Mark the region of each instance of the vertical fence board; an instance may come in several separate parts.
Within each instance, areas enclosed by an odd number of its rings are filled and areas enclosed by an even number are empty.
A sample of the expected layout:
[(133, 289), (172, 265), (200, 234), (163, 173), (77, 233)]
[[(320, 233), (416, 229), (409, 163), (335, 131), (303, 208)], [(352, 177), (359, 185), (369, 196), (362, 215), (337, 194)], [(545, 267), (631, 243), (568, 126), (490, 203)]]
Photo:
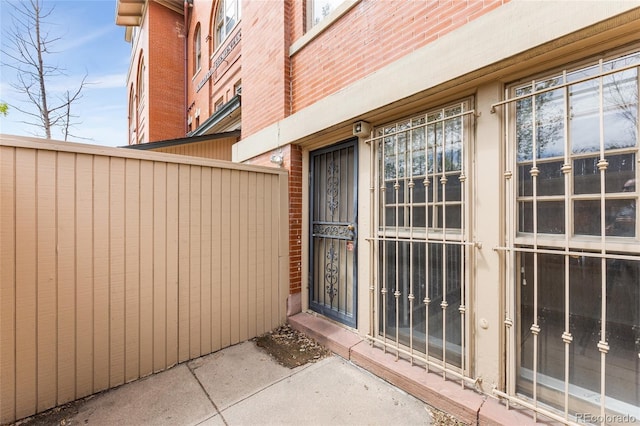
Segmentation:
[(125, 160), (121, 158), (111, 158), (110, 171), (110, 218), (109, 222), (110, 232), (110, 281), (110, 386), (116, 386), (124, 383), (125, 379), (125, 294), (124, 282), (125, 264)]
[(75, 223), (76, 249), (76, 354), (76, 398), (84, 397), (93, 393), (93, 270), (92, 257), (93, 243), (92, 234), (93, 224), (92, 220), (93, 198), (92, 194), (93, 178), (93, 156), (80, 154), (76, 156), (75, 196), (76, 200)]
[(265, 218), (266, 214), (265, 201), (265, 175), (259, 174), (256, 180), (256, 205), (259, 212), (257, 220), (256, 241), (257, 239), (256, 260), (256, 271), (257, 275), (256, 292), (256, 334), (263, 334), (266, 330), (264, 318), (265, 314), (264, 306), (265, 286), (264, 276), (266, 251), (264, 247), (265, 245), (265, 229), (266, 225)]
[(179, 234), (178, 259), (178, 358), (178, 362), (182, 362), (189, 359), (190, 347), (190, 315), (189, 311), (190, 305), (190, 288), (189, 284), (190, 280), (190, 243), (189, 239), (190, 235), (190, 211), (189, 207), (190, 199), (190, 175), (191, 167), (187, 165), (180, 165), (178, 181), (179, 185), (178, 212)]
[(167, 335), (167, 326), (166, 322), (167, 312), (166, 308), (167, 300), (166, 294), (167, 280), (167, 259), (166, 255), (167, 247), (167, 225), (166, 221), (167, 209), (167, 181), (166, 164), (155, 162), (153, 168), (153, 201), (152, 218), (147, 219), (153, 222), (153, 340), (153, 372), (160, 371), (167, 367), (166, 353)]
[(57, 338), (56, 321), (57, 317), (56, 292), (56, 207), (56, 153), (51, 151), (39, 151), (37, 157), (37, 168), (38, 172), (37, 191), (38, 196), (37, 207), (37, 255), (38, 297), (37, 304), (38, 308), (37, 331), (38, 358), (37, 371), (38, 411), (46, 410), (56, 405), (57, 393), (56, 371), (57, 367), (56, 353), (57, 349)]
[(18, 284), (15, 290), (16, 310), (15, 314), (16, 342), (15, 350), (16, 360), (16, 384), (17, 416), (27, 414), (36, 408), (36, 325), (37, 299), (36, 276), (33, 260), (36, 256), (36, 156), (34, 151), (19, 149), (16, 153), (16, 186), (22, 188), (22, 192), (16, 196), (15, 203), (16, 213), (15, 218), (16, 238), (15, 277)]
[(172, 366), (178, 362), (179, 335), (178, 326), (178, 282), (179, 278), (178, 265), (179, 251), (178, 253), (179, 241), (179, 231), (180, 227), (179, 220), (179, 189), (178, 185), (179, 167), (177, 164), (168, 164), (166, 182), (167, 187), (166, 206), (166, 233), (167, 237), (166, 254), (167, 258), (166, 265), (167, 288), (166, 293), (166, 366)]
[(140, 376), (145, 376), (153, 373), (153, 339), (154, 335), (153, 324), (154, 283), (153, 268), (153, 180), (153, 163), (149, 161), (142, 161), (140, 165), (140, 187), (145, 189), (140, 191), (139, 206), (140, 215), (139, 219), (140, 233), (140, 274), (139, 278), (140, 296), (138, 312), (140, 319)]
[(230, 295), (231, 301), (231, 317), (230, 324), (231, 330), (230, 334), (231, 338), (231, 345), (240, 342), (240, 279), (240, 265), (239, 258), (241, 253), (240, 248), (240, 223), (238, 219), (241, 215), (240, 208), (240, 172), (236, 171), (231, 171), (231, 195), (230, 199), (231, 211), (230, 227), (231, 229), (231, 244), (230, 248), (231, 262), (231, 291)]
[(189, 240), (190, 244), (189, 265), (190, 284), (189, 289), (189, 325), (190, 347), (189, 353), (191, 358), (201, 356), (200, 343), (201, 334), (200, 329), (200, 321), (201, 311), (200, 307), (201, 293), (201, 226), (201, 168), (196, 166), (192, 166), (190, 177), (190, 197), (189, 204), (190, 225)]
[(75, 296), (75, 190), (75, 155), (71, 153), (58, 153), (57, 199), (57, 223), (58, 245), (57, 279), (58, 287), (57, 303), (58, 307), (58, 343), (57, 352), (58, 366), (57, 370), (58, 378), (58, 403), (64, 403), (74, 400), (76, 395), (75, 386), (76, 354), (75, 317), (76, 313)]
[[(275, 176), (270, 179), (272, 180), (273, 212), (271, 225), (272, 235), (270, 240), (273, 266), (270, 283), (271, 293), (271, 307), (272, 313), (271, 324), (271, 328), (277, 327), (280, 322), (280, 313), (279, 300), (280, 296), (279, 285), (279, 275), (281, 264), (281, 260), (278, 242), (280, 238), (280, 227), (279, 229), (281, 215), (279, 191), (276, 189), (279, 181)], [(287, 267), (287, 274), (289, 272)]]
[(275, 208), (277, 220), (274, 226), (277, 231), (275, 238), (272, 242), (273, 251), (277, 254), (279, 265), (279, 270), (274, 276), (274, 286), (277, 290), (277, 296), (273, 300), (273, 307), (278, 313), (274, 327), (286, 321), (286, 306), (290, 285), (289, 281), (290, 273), (290, 266), (289, 217), (289, 199), (288, 195), (289, 190), (288, 177), (281, 175), (272, 175), (271, 178), (273, 182), (274, 194), (278, 201), (277, 207)]
[[(221, 320), (220, 324), (221, 330), (221, 345), (224, 347), (231, 345), (231, 281), (231, 259), (232, 255), (231, 250), (231, 228), (230, 224), (233, 216), (232, 212), (231, 201), (222, 202), (221, 223), (222, 223), (221, 244), (220, 248), (221, 252), (221, 291), (220, 295), (221, 303)], [(221, 175), (222, 195), (221, 200), (230, 200), (232, 191), (231, 186), (231, 175), (232, 171), (227, 170), (223, 170)]]
[(265, 209), (264, 244), (266, 248), (265, 253), (265, 265), (263, 277), (264, 283), (264, 299), (263, 297), (265, 330), (269, 330), (273, 328), (272, 319), (272, 309), (271, 302), (273, 289), (272, 276), (274, 268), (278, 268), (274, 263), (273, 254), (271, 248), (271, 242), (275, 236), (272, 228), (274, 220), (274, 216), (273, 211), (274, 207), (272, 190), (272, 180), (266, 176), (265, 181)]
[(248, 339), (248, 285), (247, 281), (248, 277), (248, 269), (251, 265), (252, 260), (247, 255), (249, 250), (248, 241), (248, 230), (249, 216), (254, 213), (249, 210), (248, 194), (249, 188), (248, 172), (240, 170), (239, 175), (239, 236), (238, 240), (239, 246), (238, 259), (239, 265), (243, 265), (237, 269), (239, 269), (238, 285), (239, 289), (238, 297), (239, 305), (239, 314), (238, 318), (239, 330), (239, 341), (243, 341)]
[(247, 207), (249, 214), (247, 225), (247, 243), (248, 247), (243, 257), (247, 259), (247, 274), (246, 278), (247, 288), (247, 299), (246, 297), (247, 311), (246, 319), (247, 325), (247, 335), (252, 336), (257, 336), (256, 321), (256, 287), (258, 279), (256, 275), (256, 269), (257, 231), (257, 218), (261, 212), (258, 211), (256, 199), (256, 173), (252, 172), (248, 174), (248, 180), (246, 184), (248, 188), (248, 194)]
[(110, 207), (109, 192), (110, 158), (102, 156), (94, 156), (94, 172), (93, 195), (94, 199), (93, 220), (94, 225), (93, 234), (93, 258), (94, 274), (93, 281), (94, 285), (93, 304), (93, 328), (94, 332), (93, 341), (93, 379), (94, 393), (109, 388), (110, 369), (109, 308), (109, 244), (110, 240), (109, 227), (109, 211)]
[(0, 146), (0, 423), (6, 423), (15, 420), (15, 390), (16, 385), (15, 380), (15, 279), (15, 195), (15, 148)]
[(125, 210), (126, 220), (124, 224), (125, 228), (125, 337), (125, 351), (124, 355), (125, 369), (125, 381), (134, 380), (140, 376), (140, 337), (139, 333), (140, 327), (139, 321), (140, 289), (140, 260), (141, 252), (140, 243), (141, 239), (140, 232), (140, 161), (128, 158), (125, 162)]
[(210, 353), (212, 351), (211, 338), (211, 243), (212, 239), (211, 230), (212, 213), (211, 198), (211, 168), (202, 168), (201, 175), (201, 229), (200, 233), (201, 243), (201, 296), (200, 300), (201, 308), (201, 333), (200, 337), (202, 354)]
[(212, 237), (211, 260), (211, 315), (212, 351), (222, 348), (221, 338), (222, 294), (222, 251), (221, 247), (222, 239), (222, 205), (222, 171), (219, 169), (212, 169)]

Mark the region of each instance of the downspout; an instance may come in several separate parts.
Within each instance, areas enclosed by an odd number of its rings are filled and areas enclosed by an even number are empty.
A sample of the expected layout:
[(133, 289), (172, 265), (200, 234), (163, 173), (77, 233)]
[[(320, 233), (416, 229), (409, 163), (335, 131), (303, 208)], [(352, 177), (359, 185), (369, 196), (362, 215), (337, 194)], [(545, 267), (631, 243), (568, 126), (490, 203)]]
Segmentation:
[(184, 121), (183, 119), (184, 127), (184, 134), (187, 135), (188, 131), (188, 113), (189, 115), (188, 105), (188, 40), (190, 17), (190, 10), (193, 6), (193, 0), (185, 0), (183, 4), (184, 28), (184, 74)]

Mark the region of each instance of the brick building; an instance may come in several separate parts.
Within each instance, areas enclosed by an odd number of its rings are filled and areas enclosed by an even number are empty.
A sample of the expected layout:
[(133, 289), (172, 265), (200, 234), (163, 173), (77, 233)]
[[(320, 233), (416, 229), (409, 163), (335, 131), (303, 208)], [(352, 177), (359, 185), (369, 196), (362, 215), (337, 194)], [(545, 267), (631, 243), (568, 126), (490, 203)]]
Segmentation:
[(129, 78), (131, 143), (241, 131), (232, 150), (233, 161), (284, 167), (289, 170), (290, 262), (289, 313), (314, 311), (399, 356), (488, 394), (565, 423), (591, 419), (640, 418), (640, 262), (637, 193), (639, 132), (640, 1), (533, 1), (217, 0), (118, 0), (117, 17), (133, 47)]

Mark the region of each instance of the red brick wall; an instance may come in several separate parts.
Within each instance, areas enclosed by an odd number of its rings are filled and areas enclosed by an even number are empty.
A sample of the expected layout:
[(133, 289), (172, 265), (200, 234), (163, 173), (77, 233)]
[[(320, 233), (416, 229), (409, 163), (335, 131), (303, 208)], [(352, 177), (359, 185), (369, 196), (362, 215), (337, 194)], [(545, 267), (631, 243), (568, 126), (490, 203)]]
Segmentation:
[(294, 145), (290, 145), (289, 162), (289, 225), (290, 243), (289, 247), (290, 253), (290, 293), (297, 293), (301, 291), (302, 279), (301, 267), (302, 261), (302, 179), (302, 149), (298, 146)]
[(185, 74), (184, 63), (184, 21), (183, 16), (155, 2), (149, 2), (148, 17), (150, 24), (147, 28), (149, 41), (146, 60), (148, 76), (148, 93), (147, 108), (149, 116), (149, 141), (155, 141), (183, 137), (185, 133), (185, 115), (184, 78)]
[(288, 18), (291, 11), (291, 0), (279, 1), (243, 1), (242, 34), (242, 70), (243, 82), (242, 105), (242, 132), (245, 137), (268, 125), (281, 119), (288, 114), (289, 36)]
[[(241, 43), (236, 46), (219, 66), (215, 67), (215, 62), (225, 48), (240, 30), (241, 22), (224, 41), (220, 46), (216, 46), (214, 40), (214, 26), (215, 12), (219, 1), (207, 0), (195, 0), (193, 7), (189, 8), (187, 52), (188, 57), (187, 86), (188, 98), (187, 102), (188, 114), (193, 117), (192, 130), (196, 129), (195, 115), (196, 110), (200, 109), (200, 125), (215, 112), (214, 107), (218, 99), (222, 99), (224, 104), (234, 96), (234, 85), (241, 80), (240, 72), (241, 68)], [(196, 27), (199, 22), (201, 30), (201, 69), (194, 75), (194, 39)], [(204, 85), (198, 91), (198, 85), (204, 81)], [(209, 76), (209, 70), (213, 70)]]
[[(301, 270), (302, 256), (302, 147), (294, 145), (288, 145), (282, 148), (282, 152), (284, 160), (282, 167), (289, 171), (288, 183), (289, 185), (289, 225), (290, 285), (290, 294), (300, 293), (302, 284), (302, 274)], [(268, 152), (252, 159), (245, 163), (251, 164), (277, 167), (270, 160), (272, 152)]]
[[(292, 59), (292, 69), (293, 113), (417, 49), (504, 4), (509, 0), (438, 0), (417, 1), (395, 0), (363, 0), (345, 15), (335, 22), (315, 39), (294, 55)], [(298, 7), (291, 27), (296, 29), (301, 26), (304, 19)], [(452, 46), (460, 51), (464, 55), (464, 46)], [(416, 72), (428, 72), (428, 70), (416, 70)], [(438, 66), (436, 57), (433, 66)], [(294, 34), (299, 35), (298, 30), (293, 30)]]

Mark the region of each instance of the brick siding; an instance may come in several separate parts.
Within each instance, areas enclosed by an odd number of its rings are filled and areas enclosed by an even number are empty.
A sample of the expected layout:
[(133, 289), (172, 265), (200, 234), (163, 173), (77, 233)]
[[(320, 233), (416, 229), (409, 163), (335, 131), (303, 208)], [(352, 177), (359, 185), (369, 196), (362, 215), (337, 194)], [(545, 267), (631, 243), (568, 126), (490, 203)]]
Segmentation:
[[(292, 57), (292, 113), (297, 111), (398, 59), (504, 4), (509, 0), (453, 0), (447, 1), (363, 0)], [(297, 35), (305, 19), (298, 7), (292, 23), (292, 32)], [(460, 54), (464, 55), (464, 46), (455, 46), (460, 49)], [(416, 72), (428, 72), (428, 70), (416, 70)], [(435, 57), (433, 66), (438, 66)]]
[(288, 98), (289, 74), (288, 67), (289, 57), (288, 53), (289, 39), (286, 23), (291, 9), (289, 1), (244, 1), (243, 6), (242, 28), (243, 38), (242, 64), (243, 86), (242, 109), (242, 126), (243, 138), (260, 129), (285, 117), (288, 113)]

